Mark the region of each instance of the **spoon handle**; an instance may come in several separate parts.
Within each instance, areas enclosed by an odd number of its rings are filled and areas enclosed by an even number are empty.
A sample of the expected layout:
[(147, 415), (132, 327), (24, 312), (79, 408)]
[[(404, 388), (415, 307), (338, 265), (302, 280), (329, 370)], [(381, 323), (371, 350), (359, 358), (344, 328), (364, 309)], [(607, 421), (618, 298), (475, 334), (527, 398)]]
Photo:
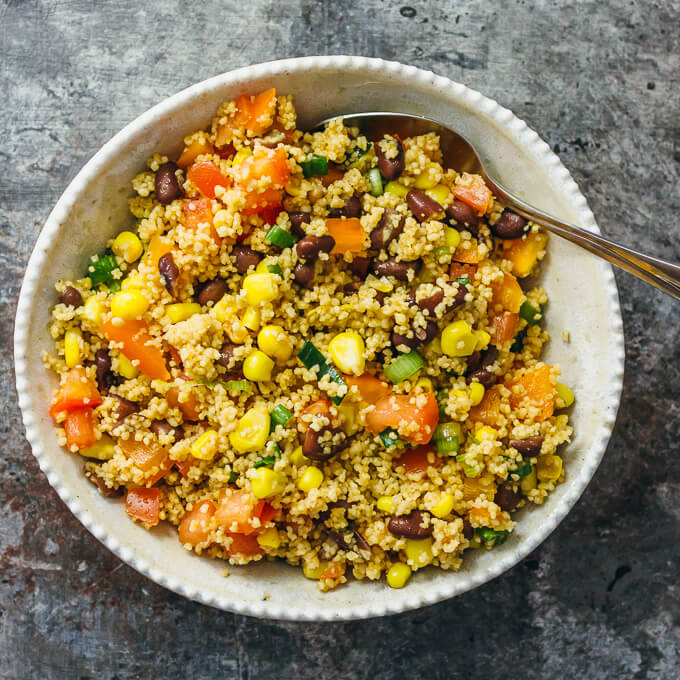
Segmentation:
[(496, 182), (486, 177), (487, 182), (497, 198), (515, 212), (537, 224), (617, 266), (648, 283), (674, 298), (680, 301), (680, 266), (638, 252), (618, 244), (597, 234), (587, 231), (567, 222), (562, 221), (528, 204), (511, 194)]

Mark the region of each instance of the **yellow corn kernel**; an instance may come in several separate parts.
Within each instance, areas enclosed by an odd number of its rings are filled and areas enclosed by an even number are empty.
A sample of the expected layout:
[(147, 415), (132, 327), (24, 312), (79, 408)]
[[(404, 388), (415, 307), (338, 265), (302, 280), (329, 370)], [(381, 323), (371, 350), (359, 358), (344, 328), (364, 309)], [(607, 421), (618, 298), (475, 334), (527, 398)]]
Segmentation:
[(270, 273), (257, 273), (246, 276), (243, 281), (242, 285), (247, 303), (254, 306), (274, 300), (278, 294), (278, 285), (276, 281), (276, 277)]
[(477, 382), (473, 382), (470, 386), (470, 399), (472, 406), (478, 405), (482, 400), (484, 396), (485, 392), (485, 388), (482, 384)]
[(176, 303), (165, 306), (165, 310), (168, 317), (172, 323), (177, 323), (185, 320), (196, 314), (201, 313), (201, 305), (197, 303)]
[(538, 456), (536, 468), (537, 479), (544, 482), (553, 482), (558, 480), (562, 473), (562, 459), (556, 455), (547, 454), (547, 455)]
[(281, 543), (279, 532), (275, 527), (271, 527), (266, 529), (257, 535), (257, 541), (260, 546), (264, 548), (268, 548), (274, 550), (278, 549)]
[(324, 572), (329, 566), (329, 562), (321, 560), (317, 567), (311, 567), (309, 562), (303, 561), (302, 567), (304, 576), (311, 580), (319, 580)]
[(470, 356), (475, 350), (477, 340), (470, 327), (465, 321), (460, 320), (447, 325), (441, 333), (441, 343), (442, 351), (449, 356), (453, 357)]
[(227, 294), (222, 297), (212, 308), (217, 320), (223, 323), (234, 316), (236, 312), (236, 308), (234, 300), (231, 295)]
[(386, 279), (378, 278), (372, 274), (369, 274), (366, 279), (366, 283), (372, 287), (377, 290), (384, 293), (388, 293), (392, 291), (395, 287)]
[(319, 488), (323, 482), (324, 478), (323, 472), (319, 468), (312, 466), (308, 466), (303, 469), (302, 474), (297, 484), (298, 488), (303, 492), (308, 493), (313, 489)]
[(100, 325), (102, 321), (104, 312), (104, 306), (103, 302), (93, 295), (93, 296), (88, 297), (84, 304), (82, 312), (83, 317), (94, 324)]
[(575, 400), (575, 396), (572, 390), (567, 386), (563, 384), (558, 382), (556, 385), (556, 390), (558, 398), (562, 403), (560, 404), (558, 401), (558, 408), (566, 408), (572, 405)]
[(131, 320), (139, 318), (146, 312), (149, 306), (149, 300), (142, 292), (136, 289), (129, 289), (116, 292), (111, 301), (111, 311), (114, 317), (120, 318), (124, 320)]
[(252, 150), (248, 147), (244, 147), (235, 154), (232, 159), (232, 166), (237, 166), (241, 164), (245, 159), (252, 155)]
[(235, 431), (231, 432), (229, 436), (231, 445), (240, 453), (246, 453), (259, 450), (264, 447), (269, 436), (270, 428), (270, 417), (266, 408), (260, 407), (252, 407), (239, 420)]
[(364, 356), (365, 346), (363, 338), (357, 333), (353, 331), (346, 331), (335, 336), (330, 342), (328, 348), (329, 353), (334, 363), (343, 373), (357, 375), (363, 374), (365, 366), (365, 360)]
[(473, 333), (477, 340), (475, 348), (476, 351), (485, 349), (488, 345), (491, 339), (491, 337), (489, 333), (483, 330), (475, 330)]
[(429, 169), (426, 169), (417, 176), (414, 183), (414, 186), (416, 189), (425, 190), (431, 189), (437, 185), (437, 181), (435, 177), (429, 172)]
[(129, 231), (123, 231), (115, 238), (111, 248), (116, 255), (120, 256), (128, 263), (135, 262), (143, 254), (143, 244), (137, 235)]
[(135, 288), (138, 289), (144, 289), (146, 285), (137, 272), (131, 274), (121, 281), (121, 286), (122, 290), (127, 290)]
[(258, 334), (257, 338), (258, 346), (265, 354), (274, 359), (284, 362), (288, 360), (292, 355), (293, 351), (293, 345), (291, 340), (281, 326), (271, 324), (263, 327)]
[(267, 498), (282, 493), (285, 489), (287, 478), (281, 473), (265, 467), (257, 468), (251, 478), (251, 490), (256, 497), (260, 499)]
[(79, 450), (79, 454), (84, 457), (104, 461), (111, 459), (115, 453), (115, 442), (109, 436), (105, 436), (98, 440), (90, 447), (86, 449)]
[(248, 331), (240, 319), (234, 316), (227, 319), (224, 323), (224, 329), (227, 335), (232, 342), (238, 344), (244, 344), (249, 337)]
[(450, 514), (454, 506), (454, 498), (452, 494), (446, 492), (441, 494), (439, 502), (430, 508), (430, 512), (435, 516), (439, 518), (443, 518)]
[(401, 563), (394, 563), (387, 572), (386, 577), (387, 582), (390, 587), (396, 589), (403, 588), (411, 577), (412, 571), (408, 565)]
[(301, 186), (299, 182), (291, 178), (291, 180), (285, 185), (284, 189), (287, 194), (291, 196), (299, 196), (302, 192)]
[(415, 384), (415, 389), (419, 388), (425, 392), (434, 392), (432, 382), (428, 377), (418, 378)]
[(450, 248), (455, 250), (461, 242), (461, 238), (459, 233), (457, 230), (450, 227), (445, 227), (445, 237), (446, 245)]
[(213, 459), (217, 452), (218, 444), (218, 434), (215, 430), (209, 429), (202, 433), (191, 445), (191, 455), (196, 458), (208, 461)]
[(245, 311), (241, 318), (241, 323), (248, 329), (254, 332), (258, 330), (260, 326), (261, 318), (260, 311), (256, 308), (252, 307), (248, 307)]
[(531, 472), (527, 475), (521, 478), (520, 483), (520, 487), (522, 491), (525, 495), (537, 487), (537, 478), (536, 467), (532, 466)]
[(65, 333), (64, 340), (64, 353), (66, 365), (70, 368), (77, 366), (81, 361), (83, 354), (83, 340), (81, 332), (77, 329), (70, 329)]
[(405, 551), (409, 564), (416, 568), (421, 568), (430, 564), (434, 558), (432, 551), (432, 538), (426, 538), (424, 539), (406, 539), (406, 544)]
[(249, 380), (258, 382), (271, 380), (271, 372), (275, 365), (273, 360), (262, 351), (257, 350), (253, 352), (244, 360), (242, 369), (245, 378)]
[(483, 425), (479, 425), (475, 431), (475, 436), (477, 439), (488, 440), (495, 440), (498, 434), (497, 430), (489, 426)]
[(266, 273), (270, 273), (268, 269), (268, 263), (266, 259), (262, 259), (257, 265), (255, 269), (255, 273), (258, 274)]
[(120, 354), (118, 358), (118, 373), (124, 378), (129, 379), (133, 379), (139, 375), (139, 370), (127, 357), (122, 354)]
[(216, 230), (218, 230), (229, 222), (230, 218), (230, 213), (226, 210), (220, 208), (213, 216), (213, 224)]
[(308, 460), (304, 455), (301, 446), (298, 446), (291, 454), (291, 461), (294, 465), (299, 466)]
[(354, 434), (360, 429), (357, 420), (357, 413), (355, 407), (348, 403), (343, 403), (337, 406), (338, 411), (342, 418), (342, 430), (349, 436)]
[(380, 511), (388, 514), (392, 513), (394, 504), (393, 503), (393, 498), (390, 496), (382, 496), (376, 501), (376, 506)]
[(408, 188), (398, 182), (394, 181), (390, 181), (385, 185), (384, 190), (385, 192), (397, 195), (401, 198), (406, 198), (408, 192)]
[(444, 184), (438, 184), (433, 187), (425, 192), (429, 197), (436, 201), (443, 206), (447, 201), (449, 197), (451, 192)]

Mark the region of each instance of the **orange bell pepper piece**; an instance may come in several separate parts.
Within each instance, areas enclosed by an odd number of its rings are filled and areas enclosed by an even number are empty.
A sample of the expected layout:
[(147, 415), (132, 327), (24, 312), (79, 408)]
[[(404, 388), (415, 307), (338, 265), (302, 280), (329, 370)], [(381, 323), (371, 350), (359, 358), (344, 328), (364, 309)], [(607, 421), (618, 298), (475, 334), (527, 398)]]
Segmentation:
[(286, 151), (282, 148), (270, 149), (266, 147), (257, 147), (252, 155), (247, 158), (235, 168), (235, 180), (245, 197), (245, 205), (242, 211), (245, 214), (254, 214), (280, 205), (283, 198), (283, 189), (289, 180), (290, 175), (287, 163)]
[(491, 340), (492, 344), (499, 345), (510, 340), (515, 336), (517, 324), (519, 318), (518, 314), (510, 312), (504, 312), (499, 314), (495, 314), (491, 320)]
[(198, 189), (203, 196), (210, 199), (215, 198), (215, 187), (220, 186), (226, 189), (231, 186), (231, 180), (223, 174), (215, 164), (209, 161), (204, 161), (192, 164), (187, 173), (187, 177)]
[(455, 262), (466, 263), (472, 265), (476, 265), (480, 259), (477, 246), (477, 241), (473, 239), (469, 242), (465, 242), (470, 244), (469, 247), (463, 247), (462, 244), (458, 246), (452, 257)]
[(524, 298), (524, 294), (516, 278), (510, 274), (504, 273), (502, 279), (491, 282), (492, 293), (492, 305), (500, 305), (503, 309), (513, 313), (518, 313), (521, 305)]
[(165, 381), (170, 378), (161, 349), (153, 343), (153, 338), (149, 332), (147, 323), (142, 320), (125, 321), (122, 325), (115, 325), (109, 320), (101, 326), (100, 333), (110, 341), (122, 345), (122, 353), (131, 361), (137, 360), (139, 370), (150, 378)]
[(57, 390), (49, 412), (50, 417), (55, 417), (59, 412), (85, 408), (94, 408), (102, 403), (102, 398), (94, 382), (88, 377), (87, 372), (83, 367), (74, 367), (66, 375), (63, 383)]
[(86, 449), (94, 445), (95, 441), (94, 422), (94, 414), (92, 408), (79, 408), (68, 412), (64, 425), (68, 448), (70, 449), (75, 446), (79, 450)]
[(359, 218), (327, 218), (326, 225), (329, 235), (335, 239), (335, 245), (331, 253), (342, 254), (348, 252), (358, 253), (364, 250), (364, 244), (366, 236)]
[(166, 393), (166, 399), (169, 405), (180, 410), (185, 420), (192, 422), (197, 422), (200, 420), (199, 407), (199, 401), (193, 391), (188, 392), (184, 401), (179, 401), (180, 390), (180, 386), (172, 386)]
[(227, 549), (229, 556), (238, 555), (249, 557), (253, 557), (262, 554), (263, 550), (259, 544), (255, 535), (249, 535), (238, 533), (225, 532), (227, 536), (231, 537), (232, 541), (228, 549)]
[[(536, 421), (543, 421), (552, 416), (554, 409), (555, 393), (556, 395), (552, 366), (543, 365), (529, 370), (523, 375), (506, 385), (511, 391), (510, 404), (513, 409), (525, 406), (539, 410), (534, 419)], [(519, 390), (515, 389), (519, 386)]]
[(375, 404), (381, 399), (391, 394), (392, 390), (390, 386), (373, 375), (365, 373), (360, 376), (342, 376), (349, 387), (356, 386), (363, 401), (369, 404)]
[(177, 161), (178, 168), (185, 170), (192, 165), (198, 156), (202, 155), (213, 154), (214, 150), (213, 146), (206, 140), (203, 141), (195, 140), (187, 148), (186, 146)]
[(164, 238), (158, 235), (154, 235), (150, 240), (148, 250), (146, 255), (144, 256), (149, 258), (154, 268), (158, 268), (158, 262), (163, 255), (173, 251), (174, 246), (173, 242), (166, 238)]
[[(273, 508), (266, 501), (257, 499), (250, 490), (238, 490), (227, 494), (227, 490), (222, 490), (215, 517), (217, 523), (227, 531), (246, 535), (257, 533), (262, 530), (262, 525), (271, 520), (274, 516)], [(260, 526), (254, 526), (252, 519), (258, 519)]]
[(472, 282), (477, 269), (477, 264), (471, 263), (460, 263), (455, 261), (450, 264), (449, 277), (452, 282), (458, 278), (467, 278)]
[(272, 88), (257, 95), (240, 94), (235, 101), (236, 109), (220, 127), (216, 134), (216, 145), (221, 146), (230, 143), (236, 134), (241, 131), (245, 131), (248, 136), (253, 137), (260, 136), (272, 127), (276, 110), (276, 90)]
[(496, 386), (485, 392), (483, 399), (478, 405), (471, 407), (469, 414), (469, 419), (474, 422), (479, 422), (492, 427), (498, 426), (501, 416), (500, 407), (502, 399), (499, 389)]
[(345, 565), (335, 562), (331, 562), (324, 571), (320, 575), (320, 580), (326, 579), (330, 579), (335, 580), (340, 579), (343, 575), (345, 571)]
[(187, 202), (182, 205), (182, 212), (185, 226), (193, 231), (197, 231), (204, 225), (209, 225), (212, 238), (218, 246), (221, 244), (221, 238), (216, 231), (213, 223), (212, 206), (210, 199), (204, 198)]
[(164, 477), (174, 464), (169, 458), (168, 451), (156, 443), (145, 444), (130, 437), (127, 439), (119, 439), (118, 444), (126, 457), (131, 460), (138, 469), (145, 474), (145, 486), (151, 486)]
[(547, 242), (547, 235), (540, 232), (531, 232), (522, 238), (509, 240), (503, 242), (503, 257), (513, 263), (513, 273), (519, 278), (523, 278), (529, 275), (537, 261), (540, 251), (544, 250)]
[(481, 176), (471, 174), (464, 172), (461, 177), (460, 182), (454, 187), (454, 196), (474, 209), (480, 216), (485, 214), (492, 198), (492, 193), (485, 183)]
[(327, 399), (323, 398), (310, 403), (303, 409), (301, 411), (297, 419), (300, 429), (305, 433), (309, 427), (311, 419), (306, 416), (317, 416), (324, 415), (331, 419), (330, 403)]
[[(401, 438), (413, 444), (427, 444), (431, 439), (439, 419), (439, 413), (436, 399), (433, 394), (415, 396), (394, 394), (378, 400), (372, 411), (368, 413), (366, 420), (368, 430), (374, 434), (378, 434), (387, 428), (395, 428)], [(425, 401), (422, 406), (417, 404), (425, 395)]]
[(142, 487), (128, 490), (126, 497), (126, 512), (131, 517), (152, 526), (157, 525), (159, 521), (160, 501), (161, 493), (159, 489), (155, 488), (146, 488)]

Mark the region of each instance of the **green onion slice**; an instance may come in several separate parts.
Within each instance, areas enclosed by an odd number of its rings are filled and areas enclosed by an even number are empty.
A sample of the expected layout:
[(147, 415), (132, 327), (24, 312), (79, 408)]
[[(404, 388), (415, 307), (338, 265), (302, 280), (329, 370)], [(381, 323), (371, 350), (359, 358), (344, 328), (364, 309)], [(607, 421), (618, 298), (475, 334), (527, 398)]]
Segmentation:
[(285, 426), (291, 419), (293, 415), (289, 409), (282, 405), (277, 405), (271, 410), (270, 417), (271, 421), (274, 426), (279, 425)]
[(448, 422), (446, 423), (440, 423), (435, 430), (433, 440), (438, 453), (453, 453), (458, 450), (461, 437), (461, 427), (459, 423), (455, 422)]
[(383, 370), (386, 377), (395, 384), (399, 383), (413, 375), (423, 368), (425, 364), (423, 357), (414, 349), (410, 353), (400, 355), (387, 366)]
[(234, 471), (231, 471), (230, 474), (229, 478), (228, 483), (232, 484), (235, 483), (238, 478), (238, 473)]
[(368, 179), (370, 188), (370, 192), (373, 196), (377, 197), (383, 194), (384, 189), (383, 185), (383, 181), (380, 172), (378, 168), (372, 168), (368, 174)]
[(314, 153), (305, 160), (300, 162), (304, 177), (309, 178), (313, 176), (326, 175), (328, 174), (328, 162), (326, 157)]
[(459, 277), (455, 279), (456, 282), (464, 286), (466, 286), (470, 284), (470, 279), (467, 277)]
[(442, 418), (446, 416), (445, 410), (447, 406), (449, 393), (448, 390), (440, 390), (435, 394), (439, 409), (439, 417)]
[(359, 161), (371, 148), (371, 144), (370, 141), (365, 149), (363, 149), (357, 145), (354, 148), (346, 158), (344, 162), (346, 166), (350, 167)]
[(479, 538), (485, 542), (490, 542), (494, 545), (499, 545), (505, 542), (509, 535), (509, 531), (497, 531), (487, 527), (482, 527), (476, 530)]
[[(320, 351), (315, 347), (311, 341), (306, 341), (298, 354), (298, 359), (309, 369), (319, 366), (318, 378), (321, 378), (327, 374), (330, 380), (340, 385), (346, 385), (346, 384), (340, 373), (328, 362)], [(343, 397), (330, 397), (335, 404), (341, 404)]]
[(250, 382), (244, 379), (245, 380), (234, 380), (226, 381), (223, 383), (226, 390), (233, 392), (239, 392), (243, 391), (246, 392), (250, 391), (251, 387)]
[(276, 224), (269, 229), (265, 235), (265, 241), (283, 249), (292, 247), (296, 242), (295, 237), (289, 232)]
[(524, 343), (524, 337), (522, 333), (519, 333), (515, 338), (510, 348), (510, 352), (518, 353), (522, 351)]
[(272, 455), (268, 455), (259, 459), (254, 462), (253, 467), (257, 469), (257, 468), (264, 467), (271, 465), (276, 461), (276, 456)]
[(540, 322), (543, 316), (539, 309), (537, 309), (531, 304), (527, 301), (522, 303), (519, 312), (519, 316), (527, 321), (530, 325), (534, 325)]
[(530, 474), (532, 470), (532, 464), (528, 461), (524, 461), (517, 469), (511, 472), (511, 474), (517, 474), (520, 478), (526, 476)]
[(280, 276), (284, 275), (281, 267), (277, 264), (272, 264), (274, 265), (267, 265), (267, 269), (269, 273), (275, 274)]
[(384, 446), (388, 449), (402, 442), (396, 430), (390, 427), (389, 427), (378, 434)]
[(113, 271), (118, 268), (118, 264), (114, 255), (109, 251), (101, 256), (89, 265), (87, 275), (90, 279), (92, 287), (102, 284), (108, 284), (114, 280)]

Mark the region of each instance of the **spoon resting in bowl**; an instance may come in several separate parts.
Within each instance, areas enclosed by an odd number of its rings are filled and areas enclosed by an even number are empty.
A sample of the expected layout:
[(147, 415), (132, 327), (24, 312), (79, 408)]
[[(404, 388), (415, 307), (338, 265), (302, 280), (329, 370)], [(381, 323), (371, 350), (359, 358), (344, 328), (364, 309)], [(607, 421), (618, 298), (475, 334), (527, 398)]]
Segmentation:
[(433, 132), (439, 135), (444, 164), (459, 171), (480, 175), (498, 200), (514, 212), (619, 267), (680, 301), (680, 266), (638, 252), (550, 215), (518, 198), (507, 189), (493, 176), (489, 174), (472, 144), (460, 134), (438, 122), (417, 115), (383, 112), (368, 112), (333, 117), (320, 122), (312, 129), (316, 131), (335, 118), (341, 118), (347, 126), (356, 126), (371, 141), (377, 141), (387, 134), (405, 138)]

